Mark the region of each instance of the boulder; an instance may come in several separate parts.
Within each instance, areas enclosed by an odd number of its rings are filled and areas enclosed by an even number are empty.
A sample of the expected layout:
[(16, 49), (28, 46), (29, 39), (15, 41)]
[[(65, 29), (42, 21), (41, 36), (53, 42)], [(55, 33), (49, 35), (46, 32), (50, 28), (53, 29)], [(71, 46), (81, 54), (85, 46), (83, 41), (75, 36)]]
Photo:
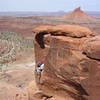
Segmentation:
[(84, 53), (89, 57), (93, 59), (100, 60), (100, 36), (95, 36), (97, 37), (94, 37), (86, 41), (84, 48)]

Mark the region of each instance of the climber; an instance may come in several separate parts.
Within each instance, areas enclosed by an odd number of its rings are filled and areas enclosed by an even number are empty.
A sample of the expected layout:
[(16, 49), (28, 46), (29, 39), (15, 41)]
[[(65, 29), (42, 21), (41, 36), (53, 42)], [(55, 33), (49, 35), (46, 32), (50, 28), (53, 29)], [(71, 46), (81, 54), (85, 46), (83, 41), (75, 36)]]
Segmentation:
[(40, 84), (41, 74), (42, 70), (43, 72), (44, 66), (44, 61), (40, 61), (42, 62), (38, 63), (37, 68), (37, 72), (38, 80), (38, 84)]

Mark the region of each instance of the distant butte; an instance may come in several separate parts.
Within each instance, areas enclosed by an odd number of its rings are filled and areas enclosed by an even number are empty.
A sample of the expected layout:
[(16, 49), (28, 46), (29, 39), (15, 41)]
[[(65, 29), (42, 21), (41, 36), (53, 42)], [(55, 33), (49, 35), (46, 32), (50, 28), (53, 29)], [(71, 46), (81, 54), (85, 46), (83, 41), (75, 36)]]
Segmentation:
[(94, 21), (96, 19), (92, 18), (94, 17), (88, 16), (88, 14), (81, 10), (81, 7), (76, 8), (73, 12), (72, 12), (64, 16), (64, 18), (69, 19), (67, 20), (78, 21), (86, 21), (84, 22), (90, 21)]

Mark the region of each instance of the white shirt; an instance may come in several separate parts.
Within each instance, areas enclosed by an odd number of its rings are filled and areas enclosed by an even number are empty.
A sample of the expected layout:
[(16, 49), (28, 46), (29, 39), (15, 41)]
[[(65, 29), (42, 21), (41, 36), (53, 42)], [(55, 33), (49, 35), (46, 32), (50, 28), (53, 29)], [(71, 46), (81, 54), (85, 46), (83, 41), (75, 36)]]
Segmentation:
[(44, 64), (41, 64), (40, 69), (44, 70), (42, 69), (44, 69)]
[(40, 64), (42, 65), (39, 67), (37, 67), (37, 72), (40, 73), (42, 69), (43, 71), (44, 67), (44, 64)]

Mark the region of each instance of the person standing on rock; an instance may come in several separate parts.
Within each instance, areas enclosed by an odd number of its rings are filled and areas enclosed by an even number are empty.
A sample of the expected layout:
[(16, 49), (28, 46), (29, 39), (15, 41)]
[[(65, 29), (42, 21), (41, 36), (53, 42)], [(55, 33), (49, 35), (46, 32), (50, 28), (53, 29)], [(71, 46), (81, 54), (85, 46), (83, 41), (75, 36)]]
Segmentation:
[(40, 84), (41, 76), (41, 74), (44, 68), (44, 61), (40, 61), (42, 62), (38, 63), (37, 68), (37, 72), (38, 80), (38, 84)]

